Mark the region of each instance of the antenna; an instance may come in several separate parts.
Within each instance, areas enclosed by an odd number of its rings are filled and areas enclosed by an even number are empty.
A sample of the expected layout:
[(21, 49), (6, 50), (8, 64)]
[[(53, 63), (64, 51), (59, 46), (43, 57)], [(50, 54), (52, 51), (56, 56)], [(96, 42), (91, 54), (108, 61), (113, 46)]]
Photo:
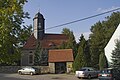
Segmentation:
[(40, 8), (39, 7), (38, 12), (40, 12)]

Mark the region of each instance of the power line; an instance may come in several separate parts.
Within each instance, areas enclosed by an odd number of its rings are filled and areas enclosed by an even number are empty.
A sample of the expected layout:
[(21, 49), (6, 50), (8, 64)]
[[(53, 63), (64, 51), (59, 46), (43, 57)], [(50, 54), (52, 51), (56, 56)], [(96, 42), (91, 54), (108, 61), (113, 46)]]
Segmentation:
[(94, 15), (80, 19), (69, 22), (65, 23), (55, 26), (44, 29), (46, 30), (51, 29), (59, 27), (70, 24), (74, 23), (85, 20), (99, 16), (105, 14), (115, 11), (120, 9), (120, 6), (119, 8), (113, 9), (99, 14)]

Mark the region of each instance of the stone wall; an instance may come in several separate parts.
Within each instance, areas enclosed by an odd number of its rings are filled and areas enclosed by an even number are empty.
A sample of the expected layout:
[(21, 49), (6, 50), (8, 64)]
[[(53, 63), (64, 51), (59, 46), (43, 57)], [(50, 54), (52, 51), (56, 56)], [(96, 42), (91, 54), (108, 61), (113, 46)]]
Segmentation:
[(69, 73), (73, 72), (73, 62), (68, 62), (66, 63), (67, 67), (66, 65), (67, 71), (67, 73)]
[(50, 73), (55, 73), (55, 63), (49, 63)]
[(50, 71), (49, 66), (42, 66), (40, 67), (41, 71), (40, 72), (44, 74), (46, 73), (50, 73)]
[[(26, 66), (0, 66), (0, 73), (17, 73), (17, 71), (21, 68)], [(38, 68), (39, 68), (41, 73), (45, 74), (43, 73), (49, 73), (50, 71), (49, 70), (49, 66), (32, 66)]]
[(20, 66), (0, 66), (0, 73), (16, 73), (19, 68), (20, 70)]
[[(49, 63), (49, 66), (32, 66), (30, 67), (35, 67), (40, 69), (40, 71), (42, 74), (47, 73), (55, 73), (55, 63)], [(23, 68), (21, 67), (26, 67), (24, 66), (0, 66), (0, 73), (17, 73), (18, 69)], [(66, 65), (67, 71), (65, 72), (70, 73), (72, 70), (72, 66), (73, 62), (66, 62)]]

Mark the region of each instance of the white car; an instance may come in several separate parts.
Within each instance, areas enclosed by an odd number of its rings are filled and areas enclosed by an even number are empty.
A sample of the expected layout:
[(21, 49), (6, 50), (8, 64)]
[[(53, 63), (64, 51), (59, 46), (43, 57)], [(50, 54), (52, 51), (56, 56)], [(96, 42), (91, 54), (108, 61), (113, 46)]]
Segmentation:
[(35, 74), (39, 74), (40, 70), (38, 68), (30, 67), (25, 67), (19, 70), (18, 71), (19, 74), (28, 74), (32, 75)]
[(94, 69), (90, 67), (85, 67), (81, 68), (78, 72), (77, 70), (75, 76), (77, 76), (79, 78), (89, 78), (89, 79), (93, 77), (98, 77), (98, 71), (97, 71)]

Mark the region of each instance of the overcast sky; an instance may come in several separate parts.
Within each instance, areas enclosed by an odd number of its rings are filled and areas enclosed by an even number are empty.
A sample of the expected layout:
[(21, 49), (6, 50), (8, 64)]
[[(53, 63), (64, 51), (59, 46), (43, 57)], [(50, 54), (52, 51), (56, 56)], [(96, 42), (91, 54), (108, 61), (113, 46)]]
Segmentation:
[[(31, 19), (27, 20), (25, 20), (25, 24), (29, 25), (32, 24), (33, 26), (33, 19), (35, 14), (39, 11), (40, 11), (41, 15), (42, 13), (45, 19), (45, 28), (47, 28), (55, 26), (69, 22), (76, 20), (82, 19), (87, 17), (101, 13), (105, 11), (106, 11), (120, 7), (120, 0), (28, 0), (28, 4), (27, 2), (24, 7), (24, 11), (25, 11), (29, 12)], [(77, 42), (81, 34), (84, 34), (85, 37), (88, 37), (89, 35), (91, 26), (95, 24), (96, 22), (100, 21), (105, 20), (105, 17), (110, 15), (112, 13), (108, 13), (108, 14), (103, 15), (86, 20), (82, 21), (67, 25), (57, 28), (51, 29), (44, 31), (47, 33), (61, 33), (62, 29), (65, 28), (69, 28), (75, 35)]]

